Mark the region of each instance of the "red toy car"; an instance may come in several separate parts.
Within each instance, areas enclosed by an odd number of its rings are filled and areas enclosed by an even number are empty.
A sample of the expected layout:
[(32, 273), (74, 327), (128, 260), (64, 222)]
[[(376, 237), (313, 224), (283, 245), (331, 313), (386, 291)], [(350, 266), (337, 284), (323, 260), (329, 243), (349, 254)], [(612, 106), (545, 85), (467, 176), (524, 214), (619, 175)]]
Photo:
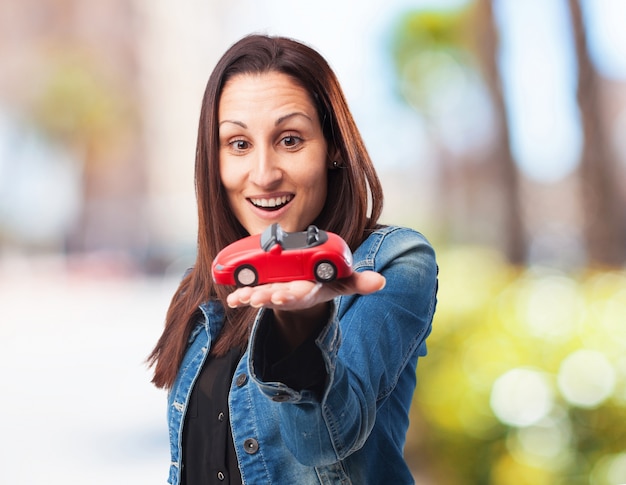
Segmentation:
[(330, 282), (337, 278), (343, 278), (352, 274), (352, 253), (344, 240), (336, 234), (321, 230), (311, 224), (306, 231), (289, 233), (282, 230), (279, 224), (273, 223), (263, 233), (244, 238), (231, 244), (218, 253), (212, 265), (212, 272), (215, 283), (224, 285), (253, 286), (260, 284), (298, 280), (309, 280), (323, 282)]

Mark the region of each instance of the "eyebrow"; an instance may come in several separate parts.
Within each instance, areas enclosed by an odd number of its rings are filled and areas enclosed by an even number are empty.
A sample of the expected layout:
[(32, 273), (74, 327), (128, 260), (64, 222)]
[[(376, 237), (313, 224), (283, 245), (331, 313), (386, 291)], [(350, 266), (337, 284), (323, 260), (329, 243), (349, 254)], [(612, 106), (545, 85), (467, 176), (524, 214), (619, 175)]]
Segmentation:
[(219, 126), (220, 126), (225, 123), (231, 123), (242, 127), (243, 128), (247, 129), (248, 128), (246, 124), (240, 121), (234, 120), (224, 120), (220, 122), (219, 121)]
[(313, 121), (306, 113), (302, 112), (294, 112), (283, 116), (277, 119), (275, 123), (275, 127), (279, 125), (288, 119), (289, 119), (296, 116), (302, 116), (312, 122)]
[[(298, 116), (302, 116), (309, 120), (309, 121), (313, 122), (310, 116), (303, 112), (293, 112), (280, 117), (275, 121), (275, 126), (278, 126), (285, 121), (293, 117)], [(228, 120), (223, 120), (219, 122), (219, 126), (225, 123), (231, 123), (239, 126), (245, 129), (249, 128), (244, 122), (236, 120), (232, 120), (226, 119)]]

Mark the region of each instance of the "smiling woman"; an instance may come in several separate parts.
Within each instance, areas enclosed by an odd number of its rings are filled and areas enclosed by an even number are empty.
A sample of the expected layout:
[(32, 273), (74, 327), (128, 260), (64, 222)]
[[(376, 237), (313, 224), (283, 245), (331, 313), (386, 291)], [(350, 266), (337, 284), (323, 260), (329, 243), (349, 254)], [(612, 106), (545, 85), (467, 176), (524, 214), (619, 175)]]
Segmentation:
[[(413, 484), (403, 453), (418, 357), (424, 356), (436, 303), (437, 269), (433, 249), (422, 235), (409, 229), (378, 224), (383, 199), (380, 183), (333, 71), (315, 50), (288, 38), (254, 35), (241, 39), (224, 54), (209, 78), (202, 105), (196, 155), (196, 190), (198, 201), (198, 255), (195, 264), (184, 277), (169, 306), (165, 329), (150, 357), (156, 386), (167, 388), (171, 461), (169, 482), (176, 485), (237, 484)], [(242, 288), (236, 288), (234, 278), (223, 287), (212, 280), (211, 268), (228, 269), (220, 257), (225, 247), (261, 247), (260, 234), (269, 227), (263, 239), (280, 240), (279, 225), (284, 229), (283, 244), (255, 253), (269, 273), (263, 274), (248, 261), (232, 269)], [(331, 241), (338, 243), (325, 259), (307, 261), (306, 256), (327, 249)]]

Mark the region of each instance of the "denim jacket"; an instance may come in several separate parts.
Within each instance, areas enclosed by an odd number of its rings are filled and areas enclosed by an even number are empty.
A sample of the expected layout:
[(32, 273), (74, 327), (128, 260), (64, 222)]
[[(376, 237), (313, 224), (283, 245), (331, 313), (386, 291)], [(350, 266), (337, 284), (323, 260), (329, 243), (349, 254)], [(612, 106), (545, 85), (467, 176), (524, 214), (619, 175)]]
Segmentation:
[[(426, 339), (430, 332), (436, 304), (437, 268), (433, 249), (422, 235), (412, 230), (398, 227), (384, 227), (372, 233), (354, 253), (355, 271), (372, 270), (383, 273), (387, 284), (381, 291), (365, 296), (354, 295), (335, 298), (331, 317), (316, 341), (324, 359), (328, 376), (321, 400), (311, 391), (296, 391), (279, 382), (263, 382), (260, 378), (253, 358), (260, 326), (264, 324), (264, 309), (260, 310), (253, 326), (247, 350), (239, 362), (230, 386), (229, 405), (232, 433), (242, 477), (246, 485), (273, 484), (391, 484), (398, 485), (414, 483), (409, 469), (403, 458), (403, 449), (409, 421), (409, 411), (416, 382), (415, 373), (418, 357), (426, 355)], [(199, 374), (213, 341), (221, 329), (224, 311), (219, 302), (211, 301), (201, 306), (205, 319), (194, 330), (176, 380), (168, 395), (168, 418), (172, 462), (170, 467), (169, 484), (180, 485), (183, 423), (192, 387)]]

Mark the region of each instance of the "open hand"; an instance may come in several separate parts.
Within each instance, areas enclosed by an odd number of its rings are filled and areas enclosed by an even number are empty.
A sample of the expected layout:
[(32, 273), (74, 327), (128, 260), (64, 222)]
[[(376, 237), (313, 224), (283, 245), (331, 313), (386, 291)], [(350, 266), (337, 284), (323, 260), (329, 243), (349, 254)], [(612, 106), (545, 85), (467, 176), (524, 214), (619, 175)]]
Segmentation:
[(323, 284), (318, 282), (300, 280), (290, 282), (266, 284), (253, 287), (243, 287), (236, 290), (227, 297), (227, 304), (233, 308), (248, 305), (256, 308), (263, 307), (286, 311), (296, 311), (311, 308), (321, 303), (327, 302), (338, 296), (356, 294), (365, 295), (381, 290), (385, 285), (385, 278), (379, 273), (372, 271), (355, 272), (349, 277)]

